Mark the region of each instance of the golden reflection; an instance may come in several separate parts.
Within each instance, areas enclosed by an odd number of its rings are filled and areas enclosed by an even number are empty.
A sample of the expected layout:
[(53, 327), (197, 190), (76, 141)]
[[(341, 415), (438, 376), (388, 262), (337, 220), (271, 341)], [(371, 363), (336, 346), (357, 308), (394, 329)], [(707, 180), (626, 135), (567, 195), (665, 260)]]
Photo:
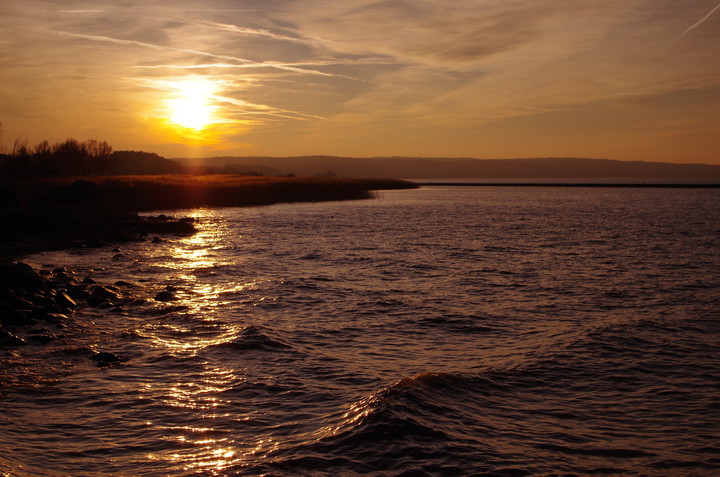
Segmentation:
[[(216, 270), (220, 267), (234, 264), (222, 252), (226, 231), (222, 222), (215, 219), (213, 211), (198, 210), (193, 212), (199, 231), (193, 236), (179, 238), (158, 249), (164, 258), (155, 262), (166, 269), (169, 281), (176, 288), (177, 304), (188, 306), (187, 313), (191, 320), (177, 319), (178, 313), (165, 320), (146, 323), (137, 333), (151, 339), (154, 346), (163, 350), (183, 355), (194, 354), (207, 347), (228, 342), (236, 338), (245, 326), (222, 319), (219, 312), (241, 293), (254, 286), (255, 282), (229, 282), (218, 277)], [(157, 396), (158, 401), (181, 414), (186, 414), (196, 420), (199, 426), (168, 426), (164, 439), (179, 443), (175, 449), (148, 455), (149, 459), (163, 461), (178, 473), (191, 473), (201, 475), (225, 475), (231, 469), (275, 448), (277, 444), (269, 440), (251, 440), (239, 443), (228, 433), (223, 433), (223, 427), (213, 427), (216, 422), (238, 421), (236, 406), (226, 397), (226, 392), (235, 388), (246, 379), (243, 371), (204, 360), (201, 374), (169, 382), (160, 380), (146, 384), (145, 392)], [(233, 413), (225, 413), (231, 407)]]

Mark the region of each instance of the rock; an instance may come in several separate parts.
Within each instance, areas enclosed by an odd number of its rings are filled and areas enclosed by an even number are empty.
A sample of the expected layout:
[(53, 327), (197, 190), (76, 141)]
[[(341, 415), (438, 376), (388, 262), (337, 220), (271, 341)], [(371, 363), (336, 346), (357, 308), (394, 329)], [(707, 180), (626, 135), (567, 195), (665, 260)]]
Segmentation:
[(177, 298), (174, 294), (169, 291), (165, 290), (165, 291), (160, 292), (155, 296), (155, 300), (158, 301), (163, 302), (167, 302), (177, 300)]
[(14, 291), (10, 288), (6, 286), (0, 286), (0, 302), (13, 302), (16, 298), (17, 300), (17, 296)]
[(121, 280), (116, 282), (113, 284), (117, 286), (128, 287), (135, 287), (135, 285), (131, 283), (126, 281)]
[(28, 309), (15, 309), (13, 310), (6, 310), (0, 311), (0, 322), (3, 325), (19, 326), (23, 326), (31, 324), (34, 322), (32, 310)]
[(46, 321), (57, 322), (61, 322), (70, 318), (67, 315), (59, 313), (48, 313), (45, 317)]
[(80, 299), (88, 296), (89, 294), (84, 287), (78, 285), (72, 284), (68, 284), (65, 289), (66, 293), (74, 300), (76, 301)]
[(18, 262), (13, 265), (4, 265), (0, 266), (0, 283), (4, 283), (6, 287), (10, 288), (17, 292), (18, 290), (35, 291), (40, 290), (44, 291), (49, 288), (49, 284), (48, 280), (38, 273), (30, 266), (22, 262)]
[(87, 284), (96, 284), (96, 281), (89, 277), (85, 277), (87, 278), (83, 279), (82, 283)]
[(46, 344), (55, 340), (56, 338), (55, 336), (50, 333), (46, 334), (31, 335), (27, 337), (27, 340), (35, 342), (41, 344)]
[(23, 339), (11, 333), (4, 328), (0, 327), (0, 345), (5, 346), (19, 346), (28, 345), (29, 343)]
[(96, 308), (105, 303), (110, 303), (107, 299), (100, 297), (92, 295), (91, 295), (86, 298), (86, 302), (91, 306)]
[(122, 359), (114, 353), (106, 352), (97, 352), (90, 358), (97, 362), (98, 366), (103, 367), (114, 365), (126, 361)]
[(152, 239), (151, 243), (156, 244), (164, 242), (162, 239), (156, 236)]
[(108, 287), (98, 285), (93, 287), (91, 291), (91, 295), (102, 298), (112, 301), (117, 301), (121, 299), (120, 295), (119, 295), (113, 290)]
[(77, 307), (76, 301), (72, 298), (64, 291), (58, 291), (55, 295), (55, 300), (60, 307), (67, 308), (73, 308)]
[(73, 278), (65, 272), (63, 271), (64, 272), (55, 273), (53, 277), (53, 281), (57, 283), (64, 283), (69, 282)]

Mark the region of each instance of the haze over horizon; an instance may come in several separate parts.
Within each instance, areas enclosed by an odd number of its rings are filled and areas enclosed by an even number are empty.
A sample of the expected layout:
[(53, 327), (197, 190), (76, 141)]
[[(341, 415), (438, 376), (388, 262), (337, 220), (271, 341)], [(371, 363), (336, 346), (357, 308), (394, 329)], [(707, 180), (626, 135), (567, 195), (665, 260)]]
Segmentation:
[(59, 141), (67, 138), (107, 140), (116, 149), (146, 150), (170, 157), (335, 155), (357, 157), (392, 156), (506, 158), (529, 157), (588, 157), (639, 161), (720, 164), (720, 15), (720, 5), (716, 0), (684, 2), (637, 0), (603, 2), (552, 0), (533, 1), (463, 0), (450, 4), (436, 0), (406, 1), (352, 0), (340, 3), (288, 0), (116, 2), (106, 8), (90, 1), (8, 0), (1, 5), (0, 54), (4, 60), (0, 73), (0, 119), (3, 129), (0, 145), (9, 150), (16, 139)]

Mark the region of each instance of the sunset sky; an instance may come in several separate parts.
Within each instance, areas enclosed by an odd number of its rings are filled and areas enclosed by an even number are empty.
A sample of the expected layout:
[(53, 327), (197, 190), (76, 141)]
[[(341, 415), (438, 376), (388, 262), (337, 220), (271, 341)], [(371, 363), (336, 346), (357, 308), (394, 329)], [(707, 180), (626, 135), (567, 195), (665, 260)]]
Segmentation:
[(252, 155), (442, 156), (492, 158), (560, 156), (720, 164), (720, 5), (717, 0), (424, 0), (390, 1), (348, 0), (333, 2), (310, 0), (153, 0), (79, 1), (3, 0), (0, 4), (0, 120), (3, 132), (0, 142), (6, 153), (18, 137), (32, 145), (44, 139), (54, 142), (67, 138), (107, 140), (114, 148), (150, 151), (169, 157)]

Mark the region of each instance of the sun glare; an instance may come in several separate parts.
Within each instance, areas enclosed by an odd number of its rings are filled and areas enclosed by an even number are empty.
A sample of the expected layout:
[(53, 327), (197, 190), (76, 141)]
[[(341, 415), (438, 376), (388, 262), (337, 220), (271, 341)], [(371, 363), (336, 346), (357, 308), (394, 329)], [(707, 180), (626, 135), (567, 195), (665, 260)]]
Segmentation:
[(173, 86), (176, 91), (175, 95), (169, 102), (170, 113), (169, 118), (172, 123), (187, 128), (199, 130), (203, 129), (214, 121), (213, 114), (215, 107), (211, 103), (213, 95), (215, 91), (215, 85), (211, 82), (207, 80), (197, 79), (180, 81)]

